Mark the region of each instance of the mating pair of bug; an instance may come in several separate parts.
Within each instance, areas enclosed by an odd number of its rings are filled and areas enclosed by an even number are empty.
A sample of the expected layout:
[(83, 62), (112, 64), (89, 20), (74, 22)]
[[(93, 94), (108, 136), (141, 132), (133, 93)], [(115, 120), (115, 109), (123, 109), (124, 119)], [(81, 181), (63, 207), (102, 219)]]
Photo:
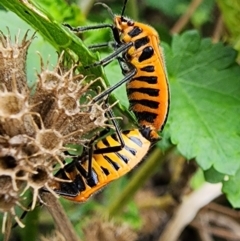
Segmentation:
[[(159, 136), (157, 132), (162, 130), (167, 119), (169, 104), (169, 92), (167, 76), (163, 55), (159, 45), (160, 41), (157, 32), (152, 27), (132, 20), (123, 16), (127, 4), (127, 0), (125, 0), (121, 15), (114, 15), (109, 7), (101, 2), (103, 6), (107, 8), (113, 19), (113, 24), (104, 24), (93, 26), (80, 27), (74, 28), (68, 25), (65, 25), (73, 31), (81, 32), (89, 30), (105, 28), (110, 28), (113, 34), (114, 42), (93, 45), (88, 48), (95, 49), (111, 45), (114, 49), (113, 53), (102, 60), (93, 64), (92, 67), (101, 65), (105, 66), (113, 60), (117, 59), (125, 77), (115, 85), (109, 88), (93, 99), (94, 103), (100, 101), (121, 85), (127, 83), (127, 94), (130, 104), (130, 108), (135, 115), (138, 122), (139, 128), (125, 131), (120, 131), (115, 121), (112, 121), (117, 132), (107, 136), (98, 142), (93, 146), (92, 141), (88, 149), (84, 150), (81, 156), (74, 157), (72, 162), (68, 164), (57, 172), (55, 176), (68, 181), (64, 182), (54, 182), (50, 187), (59, 195), (71, 200), (79, 202), (86, 201), (93, 194), (112, 181), (124, 175), (136, 166), (144, 157), (155, 142), (159, 140)], [(108, 114), (112, 120), (112, 113), (110, 110)]]

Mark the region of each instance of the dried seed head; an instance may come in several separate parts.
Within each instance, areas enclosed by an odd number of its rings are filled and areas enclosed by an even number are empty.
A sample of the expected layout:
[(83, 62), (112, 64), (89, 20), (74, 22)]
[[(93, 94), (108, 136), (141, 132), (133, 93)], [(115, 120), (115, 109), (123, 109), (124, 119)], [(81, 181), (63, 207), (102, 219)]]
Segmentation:
[(38, 142), (42, 149), (42, 151), (49, 152), (53, 152), (55, 149), (60, 150), (61, 150), (62, 145), (63, 147), (62, 136), (58, 132), (51, 129), (46, 129), (48, 130), (41, 130), (37, 133), (36, 137), (36, 141)]
[(24, 99), (21, 98), (21, 96), (16, 96), (16, 94), (12, 93), (5, 93), (0, 96), (0, 113), (1, 117), (8, 117), (12, 115), (17, 115), (21, 113), (24, 108), (24, 103), (25, 105)]
[[(43, 235), (40, 239), (40, 241), (66, 241), (66, 240), (63, 235), (59, 232), (58, 231), (54, 231), (52, 234), (46, 237), (43, 237)], [(78, 240), (80, 241), (80, 239)]]
[(31, 94), (26, 82), (26, 75), (25, 70), (27, 49), (34, 37), (34, 35), (27, 41), (27, 32), (20, 43), (18, 38), (12, 43), (10, 37), (4, 35), (0, 31), (0, 190), (0, 212), (10, 213), (21, 226), (21, 224), (15, 213), (15, 205), (21, 206), (21, 201), (25, 194), (26, 190), (31, 189), (33, 192), (32, 209), (34, 208), (37, 200), (39, 190), (43, 187), (53, 193), (49, 186), (50, 182), (56, 180), (53, 174), (53, 166), (58, 162), (63, 168), (63, 151), (67, 149), (65, 145), (71, 143), (83, 144), (85, 140), (82, 139), (82, 135), (97, 128), (106, 126), (105, 109), (97, 104), (89, 104), (87, 98), (83, 105), (80, 104), (79, 100), (87, 91), (94, 80), (89, 83), (85, 83), (85, 78), (80, 73), (76, 74), (76, 64), (69, 69), (62, 67), (63, 52), (60, 56), (56, 67), (52, 70), (48, 70), (48, 63), (45, 67), (41, 58), (41, 72), (37, 74), (36, 89), (34, 95)]
[(137, 235), (130, 227), (125, 224), (117, 224), (111, 221), (103, 221), (99, 218), (100, 219), (93, 220), (87, 225), (84, 227), (85, 240), (98, 241), (103, 241), (107, 240), (116, 241), (129, 241), (129, 240), (133, 241), (137, 239)]
[(14, 42), (11, 41), (10, 32), (6, 37), (0, 30), (0, 83), (3, 83), (6, 87), (8, 91), (12, 91), (12, 87), (13, 81), (12, 82), (13, 73), (18, 80), (17, 83), (17, 89), (19, 93), (24, 93), (28, 92), (25, 70), (26, 66), (26, 60), (27, 52), (28, 48), (34, 37), (35, 33), (33, 34), (31, 38), (27, 40), (28, 30), (20, 43), (19, 38), (19, 33)]

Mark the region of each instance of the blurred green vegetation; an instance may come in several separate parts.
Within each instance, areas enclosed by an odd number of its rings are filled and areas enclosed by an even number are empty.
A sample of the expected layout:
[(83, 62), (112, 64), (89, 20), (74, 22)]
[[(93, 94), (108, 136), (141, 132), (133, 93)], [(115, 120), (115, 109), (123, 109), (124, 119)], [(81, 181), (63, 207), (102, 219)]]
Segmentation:
[[(240, 89), (240, 68), (236, 61), (236, 57), (240, 50), (239, 43), (240, 6), (237, 0), (218, 1), (210, 0), (203, 0), (179, 34), (172, 36), (170, 31), (181, 16), (185, 13), (191, 2), (190, 0), (143, 0), (134, 2), (127, 9), (126, 16), (139, 18), (137, 20), (153, 26), (159, 32), (168, 70), (171, 96), (171, 102), (169, 118), (162, 135), (162, 139), (151, 152), (142, 164), (129, 175), (111, 184), (101, 192), (84, 204), (76, 204), (65, 200), (61, 200), (64, 207), (80, 236), (83, 237), (82, 228), (96, 212), (108, 216), (110, 208), (115, 219), (127, 223), (133, 228), (139, 230), (142, 224), (137, 206), (133, 199), (134, 193), (144, 185), (140, 181), (149, 181), (154, 172), (161, 170), (167, 151), (172, 148), (187, 159), (195, 159), (201, 169), (197, 174), (192, 182), (194, 187), (199, 187), (204, 179), (213, 183), (221, 181), (224, 185), (223, 189), (232, 205), (239, 208), (240, 202), (239, 180), (240, 176), (240, 121), (239, 117), (240, 109), (239, 93)], [(92, 31), (85, 33), (79, 38), (60, 24), (68, 23), (73, 26), (94, 24), (106, 22), (110, 23), (111, 19), (107, 11), (101, 6), (95, 6), (91, 3), (89, 14), (78, 6), (78, 2), (68, 3), (62, 0), (33, 0), (36, 9), (32, 9), (16, 0), (2, 0), (0, 4), (12, 11), (0, 10), (0, 28), (5, 34), (7, 25), (13, 37), (21, 28), (21, 36), (30, 28), (29, 36), (37, 30), (37, 36), (34, 40), (28, 52), (27, 69), (29, 85), (33, 85), (35, 81), (36, 68), (39, 72), (39, 58), (35, 51), (40, 52), (45, 62), (48, 60), (53, 67), (56, 62), (58, 51), (64, 50), (78, 58), (82, 64), (86, 65), (106, 56), (112, 50), (104, 50), (99, 53), (91, 53), (86, 46), (90, 44), (105, 42), (112, 39), (111, 33), (107, 30)], [(36, 230), (41, 233), (52, 228), (52, 222), (51, 218), (44, 209), (39, 207), (35, 211), (37, 215), (27, 215), (26, 220), (31, 223), (32, 235), (30, 236), (28, 229), (16, 229), (14, 235), (21, 233), (22, 241), (35, 240)], [(113, 62), (104, 69), (98, 68), (91, 70), (91, 74), (103, 77), (107, 85), (112, 85), (122, 79), (122, 74), (117, 62)], [(125, 85), (113, 92), (114, 99), (120, 100), (119, 113), (130, 118), (125, 125), (131, 124), (133, 120), (128, 110), (128, 101), (126, 96)], [(210, 39), (215, 34), (217, 21), (222, 14), (227, 31), (222, 31), (218, 44), (213, 44)], [(107, 4), (117, 13), (121, 13), (122, 2), (107, 0), (103, 2)], [(117, 201), (127, 199), (125, 208)], [(141, 170), (148, 170), (143, 179)], [(113, 206), (118, 208), (119, 212), (112, 211)], [(128, 197), (123, 196), (127, 189)], [(34, 223), (32, 219), (40, 221)], [(160, 150), (166, 151), (163, 155)]]

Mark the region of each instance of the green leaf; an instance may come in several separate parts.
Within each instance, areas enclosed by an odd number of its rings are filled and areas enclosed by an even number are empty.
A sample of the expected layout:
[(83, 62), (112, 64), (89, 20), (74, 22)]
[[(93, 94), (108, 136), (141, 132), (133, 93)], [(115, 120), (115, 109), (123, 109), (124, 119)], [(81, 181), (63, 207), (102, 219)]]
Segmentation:
[(240, 166), (240, 120), (239, 116), (240, 110), (240, 68), (235, 62), (236, 53), (232, 48), (223, 46), (223, 43), (212, 44), (210, 39), (201, 39), (198, 33), (194, 31), (190, 31), (178, 36), (174, 36), (171, 47), (165, 46), (166, 62), (170, 80), (171, 100), (170, 114), (168, 122), (170, 127), (170, 133), (172, 142), (177, 145), (180, 152), (189, 159), (195, 158), (204, 171), (212, 166), (217, 171), (223, 174), (234, 175)]
[(223, 181), (224, 179), (224, 174), (217, 172), (212, 166), (211, 168), (205, 171), (204, 174), (205, 179), (212, 183), (218, 183)]
[(228, 199), (234, 208), (239, 208), (240, 206), (240, 190), (239, 186), (240, 182), (240, 169), (238, 169), (236, 174), (234, 175), (236, 176), (230, 176), (229, 178), (225, 178), (228, 179), (223, 182), (223, 186), (222, 190), (226, 195)]
[(42, 1), (36, 0), (31, 0), (37, 7), (38, 5), (38, 9), (44, 9), (44, 11), (51, 13), (51, 16), (58, 22), (63, 23), (67, 22), (72, 25), (81, 25), (85, 24), (85, 18), (81, 11), (77, 5), (72, 3), (72, 4), (65, 2), (67, 1), (61, 0), (40, 0)]
[(205, 182), (204, 174), (201, 168), (198, 168), (197, 173), (196, 171), (190, 181), (190, 185), (192, 189), (193, 188), (195, 190), (199, 189), (206, 181)]

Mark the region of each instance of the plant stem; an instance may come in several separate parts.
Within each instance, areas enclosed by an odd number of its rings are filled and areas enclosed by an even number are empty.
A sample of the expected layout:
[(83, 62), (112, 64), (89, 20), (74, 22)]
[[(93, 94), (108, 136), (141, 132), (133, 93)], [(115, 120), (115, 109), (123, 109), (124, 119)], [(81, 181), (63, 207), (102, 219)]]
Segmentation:
[(76, 234), (74, 229), (71, 223), (62, 206), (55, 196), (54, 198), (54, 196), (50, 193), (47, 193), (43, 192), (42, 194), (41, 192), (41, 197), (44, 202), (46, 207), (52, 216), (55, 222), (55, 224), (59, 232), (64, 236), (66, 240), (76, 241), (80, 241), (80, 239)]
[(7, 217), (6, 227), (4, 235), (4, 241), (9, 241), (10, 236), (11, 232), (12, 222), (12, 218), (9, 214)]
[(159, 148), (155, 148), (155, 149), (147, 159), (145, 162), (134, 176), (126, 187), (122, 192), (120, 196), (114, 198), (114, 201), (110, 206), (108, 210), (108, 215), (110, 218), (116, 216), (131, 199), (138, 189), (144, 184), (147, 179), (151, 176), (158, 170), (160, 170), (158, 168), (165, 158), (171, 149), (171, 147), (163, 156), (161, 151)]
[(129, 9), (129, 10), (128, 12), (132, 19), (137, 20), (139, 19), (139, 14), (138, 10), (139, 8), (136, 0), (130, 0), (132, 1), (128, 1), (128, 5), (127, 9)]
[(192, 0), (192, 1), (188, 7), (188, 9), (186, 11), (175, 24), (170, 31), (173, 34), (179, 33), (186, 25), (189, 21), (191, 17), (202, 2), (204, 0)]
[(219, 17), (216, 24), (213, 34), (212, 38), (212, 42), (215, 43), (219, 42), (220, 39), (222, 35), (224, 26), (223, 27), (223, 23), (222, 16), (219, 16)]
[(186, 196), (182, 199), (183, 201), (176, 211), (175, 210), (174, 215), (168, 223), (163, 232), (159, 238), (158, 241), (174, 241), (178, 240), (180, 235), (183, 230), (194, 218), (200, 209), (222, 194), (221, 190), (222, 186), (222, 184), (221, 183), (215, 184), (206, 183), (199, 189), (194, 191), (190, 194)]

